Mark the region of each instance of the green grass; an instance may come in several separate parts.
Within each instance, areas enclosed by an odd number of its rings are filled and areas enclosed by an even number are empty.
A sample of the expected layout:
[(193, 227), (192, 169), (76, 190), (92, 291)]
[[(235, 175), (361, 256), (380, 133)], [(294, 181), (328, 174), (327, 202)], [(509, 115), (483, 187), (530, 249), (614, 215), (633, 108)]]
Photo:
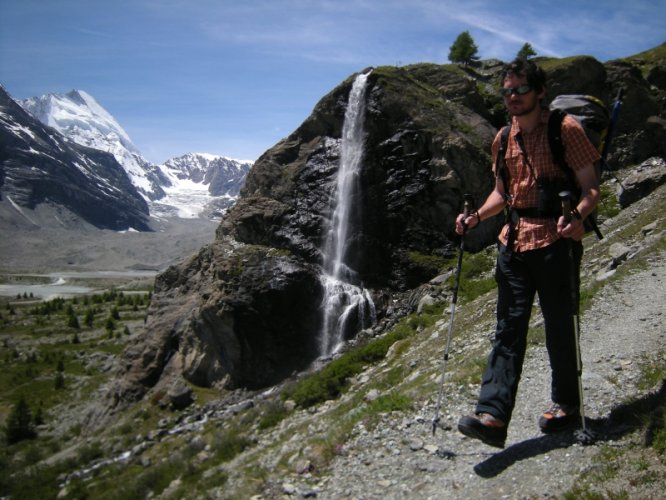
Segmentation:
[(660, 420), (657, 428), (653, 430), (651, 445), (660, 455), (666, 455), (666, 426), (664, 420), (664, 413), (663, 413), (666, 409), (662, 409)]
[(597, 207), (597, 216), (599, 222), (614, 217), (620, 213), (622, 209), (615, 194), (615, 187), (607, 182), (600, 185), (600, 198)]
[(420, 267), (424, 269), (428, 270), (433, 274), (437, 273), (441, 269), (445, 267), (448, 261), (443, 257), (436, 255), (430, 255), (419, 252), (414, 251), (410, 251), (408, 254), (411, 261), (418, 265)]
[(284, 420), (290, 413), (284, 403), (280, 400), (276, 400), (274, 401), (269, 401), (267, 404), (263, 405), (263, 410), (259, 419), (258, 428), (260, 431), (274, 427)]
[[(494, 276), (495, 256), (494, 248), (490, 247), (477, 253), (472, 253), (468, 252), (463, 254), (460, 277), (459, 294), (459, 298), (467, 302), (471, 302), (478, 297), (487, 293), (495, 288), (496, 284)], [(457, 267), (457, 257), (450, 261), (450, 268), (454, 270), (447, 283), (452, 289), (455, 285), (455, 271)]]
[(666, 56), (666, 43), (662, 43), (661, 45), (647, 51), (622, 59), (620, 61), (626, 61), (639, 67), (644, 78), (646, 78), (652, 69), (656, 66), (663, 67)]
[[(109, 377), (86, 361), (96, 357), (117, 356), (122, 350), (128, 336), (123, 334), (124, 327), (139, 323), (149, 302), (150, 293), (126, 295), (121, 292), (110, 291), (102, 294), (72, 299), (57, 299), (38, 303), (23, 297), (0, 300), (0, 418), (1, 425), (22, 396), (27, 403), (32, 417), (40, 415), (48, 427), (61, 405), (69, 406), (88, 400)], [(42, 435), (38, 426), (36, 438), (3, 447), (0, 466), (6, 473), (0, 481), (0, 495), (15, 498), (56, 498), (63, 474), (85, 466), (103, 455), (103, 449), (94, 441), (80, 448), (76, 456), (49, 466), (38, 463), (42, 459), (70, 444), (69, 440), (78, 438), (81, 430), (79, 424), (75, 424), (59, 438)], [(117, 329), (111, 337), (102, 327), (104, 319), (117, 311)], [(94, 309), (94, 321), (92, 327), (84, 325), (83, 319), (87, 309)], [(85, 498), (74, 493), (82, 486), (72, 483), (69, 498)], [(71, 316), (77, 316), (79, 328), (71, 327)]]
[(410, 410), (413, 406), (412, 401), (408, 396), (398, 391), (394, 390), (383, 394), (377, 398), (367, 403), (357, 418), (366, 422), (366, 426), (371, 429), (378, 425), (380, 419), (380, 415), (396, 411), (399, 412)]
[(328, 364), (318, 372), (307, 376), (285, 391), (284, 397), (292, 400), (300, 407), (307, 408), (331, 399), (335, 399), (348, 388), (350, 379), (361, 372), (369, 365), (384, 359), (390, 347), (399, 341), (411, 337), (422, 327), (433, 323), (437, 319), (432, 315), (411, 315), (402, 320), (392, 331), (377, 339), (373, 339), (358, 347), (353, 348)]
[(577, 485), (563, 495), (563, 499), (568, 500), (629, 500), (629, 497), (626, 492), (610, 494), (608, 492), (604, 493), (600, 493), (595, 491), (591, 491), (587, 485)]
[(456, 366), (455, 371), (452, 370), (452, 375), (451, 379), (453, 383), (467, 385), (472, 384), (476, 386), (480, 384), (482, 375), (487, 363), (487, 357), (484, 355), (466, 357), (460, 365)]
[(238, 426), (232, 426), (228, 429), (219, 431), (215, 434), (211, 447), (215, 457), (215, 461), (220, 462), (228, 462), (252, 444), (244, 429)]
[[(660, 362), (650, 361), (646, 361), (644, 360), (641, 365), (641, 374), (639, 379), (637, 385), (640, 390), (648, 390), (653, 388), (661, 382), (666, 381), (666, 365)], [(666, 358), (666, 352), (662, 352), (656, 357), (662, 360)]]
[[(661, 455), (666, 455), (666, 401), (661, 400), (651, 413), (645, 424), (647, 428), (646, 435), (647, 444), (655, 450)], [(666, 356), (666, 352), (661, 352), (651, 360), (643, 360), (641, 364), (641, 374), (636, 386), (641, 390), (650, 390), (661, 385), (661, 389), (666, 383), (666, 365), (664, 365), (663, 360)]]

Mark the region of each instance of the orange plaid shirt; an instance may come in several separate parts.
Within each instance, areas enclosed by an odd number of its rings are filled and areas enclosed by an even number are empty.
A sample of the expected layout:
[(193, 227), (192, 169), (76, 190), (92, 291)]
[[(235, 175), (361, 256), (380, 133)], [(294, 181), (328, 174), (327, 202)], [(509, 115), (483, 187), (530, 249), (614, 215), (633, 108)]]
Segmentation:
[[(566, 175), (558, 165), (553, 162), (547, 135), (549, 111), (544, 108), (538, 126), (529, 133), (523, 133), (516, 118), (513, 118), (511, 131), (507, 145), (506, 162), (509, 178), (509, 192), (512, 198), (511, 205), (516, 208), (529, 208), (536, 207), (538, 202), (538, 192), (536, 178), (558, 177), (566, 180)], [(575, 171), (579, 170), (599, 160), (600, 156), (598, 151), (590, 142), (581, 126), (573, 117), (565, 116), (562, 125), (562, 138), (565, 148), (565, 158), (568, 165)], [(515, 227), (516, 235), (513, 251), (527, 251), (545, 247), (556, 241), (559, 237), (556, 230), (557, 220), (550, 218), (539, 218), (521, 217)], [(499, 147), (501, 133), (497, 133), (492, 146), (492, 156), (495, 161)], [(500, 233), (499, 239), (502, 244), (507, 245), (509, 225), (505, 224)], [(522, 134), (522, 140), (527, 156), (527, 162), (516, 136)], [(493, 163), (493, 171), (497, 174), (497, 165)]]

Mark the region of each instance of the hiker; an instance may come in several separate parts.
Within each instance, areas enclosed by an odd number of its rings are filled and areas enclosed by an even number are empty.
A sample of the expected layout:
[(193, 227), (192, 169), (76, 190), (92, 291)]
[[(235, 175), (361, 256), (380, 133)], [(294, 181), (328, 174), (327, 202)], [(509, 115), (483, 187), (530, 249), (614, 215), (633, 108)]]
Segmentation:
[(497, 156), (501, 140), (501, 130), (492, 144), (496, 182), (494, 188), (480, 208), (469, 215), (460, 214), (456, 221), (456, 233), (461, 234), (507, 208), (507, 222), (499, 233), (496, 278), (498, 288), (496, 333), (482, 381), (475, 413), (461, 418), (458, 427), (462, 433), (492, 446), (503, 448), (512, 414), (526, 348), (526, 340), (534, 296), (538, 295), (544, 322), (552, 379), (551, 398), (554, 405), (539, 418), (538, 425), (544, 433), (566, 429), (579, 418), (580, 399), (577, 382), (577, 349), (572, 312), (570, 244), (573, 248), (576, 289), (579, 285), (580, 262), (582, 255), (583, 221), (595, 208), (600, 193), (594, 165), (601, 157), (578, 122), (570, 116), (563, 118), (562, 131), (566, 161), (574, 171), (581, 198), (572, 202), (571, 222), (566, 223), (558, 195), (564, 188), (573, 190), (574, 186), (567, 186), (567, 176), (552, 158), (547, 135), (549, 111), (543, 104), (546, 79), (545, 72), (530, 60), (516, 59), (503, 68), (500, 93), (512, 120), (504, 161)]

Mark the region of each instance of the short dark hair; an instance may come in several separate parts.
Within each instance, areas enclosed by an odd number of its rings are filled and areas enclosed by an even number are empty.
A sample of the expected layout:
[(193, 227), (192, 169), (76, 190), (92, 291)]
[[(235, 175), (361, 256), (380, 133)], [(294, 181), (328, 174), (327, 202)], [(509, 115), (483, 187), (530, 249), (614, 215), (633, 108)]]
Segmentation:
[(544, 89), (546, 84), (546, 75), (543, 69), (536, 65), (533, 61), (520, 57), (515, 59), (511, 62), (504, 66), (500, 76), (500, 86), (503, 86), (505, 78), (510, 74), (523, 75), (527, 78), (527, 83), (538, 93)]

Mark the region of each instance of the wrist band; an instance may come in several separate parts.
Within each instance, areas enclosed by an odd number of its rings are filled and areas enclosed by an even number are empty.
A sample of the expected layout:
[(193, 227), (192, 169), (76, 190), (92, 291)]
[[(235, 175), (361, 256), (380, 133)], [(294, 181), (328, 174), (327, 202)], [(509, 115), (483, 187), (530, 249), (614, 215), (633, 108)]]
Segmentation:
[(574, 207), (571, 212), (573, 216), (574, 217), (579, 220), (582, 220), (582, 216), (576, 207)]

